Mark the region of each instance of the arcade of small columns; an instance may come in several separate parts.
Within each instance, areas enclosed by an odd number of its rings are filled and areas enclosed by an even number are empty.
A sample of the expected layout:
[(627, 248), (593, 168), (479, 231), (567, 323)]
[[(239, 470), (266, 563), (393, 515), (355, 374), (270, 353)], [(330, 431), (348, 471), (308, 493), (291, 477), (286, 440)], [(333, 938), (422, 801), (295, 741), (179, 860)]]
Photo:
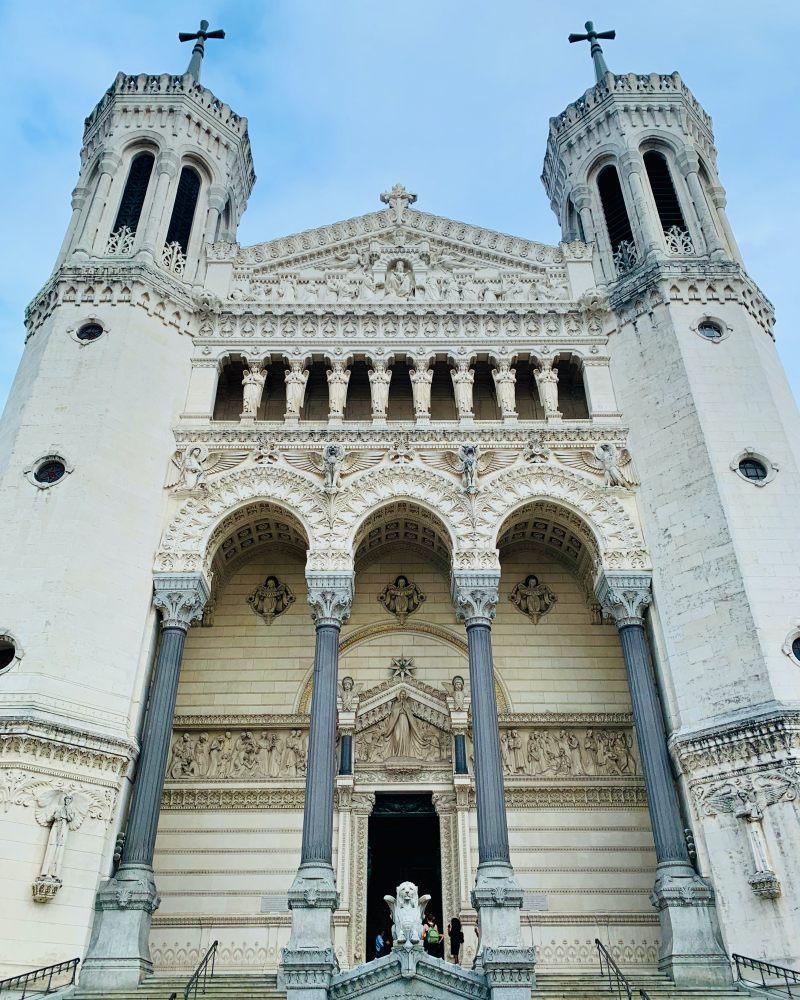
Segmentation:
[[(681, 962), (726, 962), (714, 938), (713, 891), (696, 873), (689, 858), (668, 753), (662, 712), (643, 619), (651, 600), (649, 573), (609, 569), (597, 565), (596, 599), (618, 630), (625, 663), (657, 857), (657, 878), (653, 897), (662, 925), (662, 961), (674, 973)], [(306, 575), (315, 645), (300, 865), (288, 896), (293, 931), (281, 963), (287, 991), (307, 989), (309, 966), (317, 970), (320, 1000), (336, 966), (331, 919), (339, 901), (332, 863), (336, 775), (337, 683), (340, 629), (349, 616), (353, 595), (353, 571), (317, 571), (310, 554)], [(135, 964), (147, 971), (150, 955), (144, 946), (157, 900), (153, 872), (154, 848), (171, 740), (179, 674), (188, 628), (200, 618), (210, 590), (202, 572), (157, 573), (154, 578), (154, 605), (160, 614), (161, 637), (153, 671), (136, 780), (131, 799), (123, 852), (118, 872), (98, 890), (95, 930), (84, 967), (84, 981), (90, 984), (95, 968), (108, 970), (108, 954), (119, 954), (120, 925), (126, 925), (130, 936), (132, 914), (139, 913), (128, 969)], [(511, 865), (492, 653), (492, 624), (499, 597), (499, 569), (451, 569), (451, 592), (457, 615), (466, 628), (470, 685), (477, 818), (478, 868), (471, 902), (477, 911), (481, 935), (478, 962), (489, 973), (494, 962), (499, 973), (510, 965), (533, 972), (534, 955), (522, 945), (520, 912), (524, 900)], [(454, 741), (455, 772), (467, 771), (463, 734)], [(352, 760), (352, 746), (343, 743), (344, 760)]]
[[(290, 426), (307, 419), (325, 419), (333, 426), (351, 418), (352, 409), (359, 411), (355, 419), (369, 419), (378, 424), (397, 419), (412, 419), (419, 425), (450, 417), (463, 423), (476, 419), (499, 419), (508, 424), (523, 418), (552, 420), (589, 417), (581, 361), (567, 357), (522, 355), (491, 356), (481, 363), (474, 354), (462, 356), (410, 355), (399, 352), (379, 357), (335, 357), (317, 360), (312, 356), (253, 359), (243, 355), (237, 363), (230, 356), (213, 363), (220, 375), (215, 391), (213, 418), (251, 423), (266, 416), (268, 402), (279, 397), (284, 409), (281, 415), (273, 403), (269, 408), (271, 419), (282, 419)], [(524, 381), (517, 385), (519, 364), (526, 366)], [(403, 386), (392, 385), (395, 368), (402, 382)], [(325, 389), (323, 378), (327, 384), (326, 401), (318, 398)], [(359, 377), (369, 385), (354, 385)], [(562, 383), (562, 399), (559, 398), (559, 379)]]

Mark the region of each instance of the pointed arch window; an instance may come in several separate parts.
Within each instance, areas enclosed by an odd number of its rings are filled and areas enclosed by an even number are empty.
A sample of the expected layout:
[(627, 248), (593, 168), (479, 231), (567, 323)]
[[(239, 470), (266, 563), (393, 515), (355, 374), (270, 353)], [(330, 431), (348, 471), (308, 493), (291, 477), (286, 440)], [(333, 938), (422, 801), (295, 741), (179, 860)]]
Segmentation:
[(194, 168), (185, 165), (181, 172), (166, 241), (167, 247), (177, 243), (184, 256), (186, 256), (201, 184), (200, 176)]
[(629, 270), (638, 263), (638, 255), (617, 170), (613, 165), (609, 164), (601, 169), (597, 177), (597, 185), (615, 265), (620, 273)]
[(154, 163), (154, 155), (149, 152), (141, 152), (133, 158), (113, 229), (115, 234), (125, 227), (131, 234), (135, 234), (139, 223)]
[(694, 253), (694, 248), (685, 221), (667, 162), (665, 157), (660, 151), (650, 150), (644, 153), (643, 159), (649, 183), (669, 252), (675, 254)]

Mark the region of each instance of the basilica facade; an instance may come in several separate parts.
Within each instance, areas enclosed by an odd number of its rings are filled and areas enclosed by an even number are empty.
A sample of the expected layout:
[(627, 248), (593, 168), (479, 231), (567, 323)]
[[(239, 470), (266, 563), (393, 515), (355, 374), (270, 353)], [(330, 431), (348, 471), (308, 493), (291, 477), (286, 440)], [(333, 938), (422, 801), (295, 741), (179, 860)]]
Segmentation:
[(4, 975), (81, 957), (80, 989), (105, 994), (156, 973), (190, 973), (215, 940), (217, 968), (255, 976), (279, 973), (286, 992), (317, 1000), (375, 958), (374, 939), (389, 921), (384, 896), (405, 880), (417, 885), (440, 929), (458, 917), (465, 933), (459, 961), (474, 990), (524, 997), (542, 976), (593, 969), (599, 940), (624, 969), (662, 973), (679, 984), (726, 987), (733, 952), (797, 967), (800, 962), (800, 713), (800, 537), (796, 516), (800, 420), (775, 351), (772, 306), (748, 275), (726, 217), (710, 119), (678, 75), (611, 74), (600, 64), (596, 85), (550, 121), (542, 180), (564, 234), (554, 247), (429, 214), (402, 184), (365, 196), (366, 215), (254, 246), (240, 246), (235, 234), (255, 179), (246, 122), (200, 83), (197, 56), (184, 76), (119, 75), (86, 121), (71, 222), (53, 273), (26, 313), (26, 348), (0, 427), (0, 511), (7, 527), (0, 621), (0, 853), (7, 890), (0, 918)]

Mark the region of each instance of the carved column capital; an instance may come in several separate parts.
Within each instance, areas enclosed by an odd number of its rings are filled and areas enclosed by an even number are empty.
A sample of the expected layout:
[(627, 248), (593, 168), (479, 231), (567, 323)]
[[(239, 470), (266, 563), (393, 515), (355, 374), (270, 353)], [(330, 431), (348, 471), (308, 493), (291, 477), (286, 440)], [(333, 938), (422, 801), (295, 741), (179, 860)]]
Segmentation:
[(353, 578), (352, 574), (330, 573), (313, 573), (307, 575), (308, 597), (312, 618), (316, 626), (329, 625), (340, 627), (349, 618), (353, 596)]
[(464, 622), (467, 626), (477, 624), (490, 625), (495, 615), (499, 596), (499, 583), (500, 575), (498, 571), (484, 571), (480, 572), (459, 572), (453, 574), (451, 585), (452, 600), (455, 606), (458, 620)]
[(119, 168), (122, 162), (121, 158), (115, 153), (111, 151), (106, 151), (101, 157), (99, 163), (99, 170), (100, 174), (107, 174), (113, 177)]
[(177, 175), (180, 165), (180, 159), (178, 155), (170, 150), (162, 150), (158, 155), (156, 161), (156, 170), (157, 174), (165, 174), (172, 179)]
[(678, 168), (685, 178), (692, 173), (698, 173), (700, 164), (698, 155), (693, 149), (685, 148), (678, 153), (675, 161)]
[(596, 584), (596, 595), (605, 615), (612, 619), (618, 629), (631, 625), (642, 625), (645, 611), (652, 601), (651, 578), (650, 573), (605, 573)]
[(592, 195), (590, 187), (584, 183), (573, 187), (571, 193), (571, 197), (577, 211), (580, 212), (584, 209), (590, 209), (592, 202)]
[(159, 574), (154, 576), (154, 585), (153, 604), (161, 613), (161, 629), (178, 628), (186, 633), (192, 622), (200, 618), (204, 607), (210, 595), (209, 585), (201, 574), (190, 573), (188, 574)]

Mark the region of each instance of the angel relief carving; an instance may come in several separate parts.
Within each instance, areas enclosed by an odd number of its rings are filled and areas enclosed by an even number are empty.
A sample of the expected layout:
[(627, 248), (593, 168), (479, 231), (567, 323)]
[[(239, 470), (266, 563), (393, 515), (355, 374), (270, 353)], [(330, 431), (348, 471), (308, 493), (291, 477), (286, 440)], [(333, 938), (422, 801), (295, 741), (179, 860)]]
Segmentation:
[(326, 446), (321, 454), (303, 451), (285, 452), (286, 461), (306, 471), (322, 476), (324, 489), (328, 492), (334, 492), (340, 488), (342, 477), (367, 469), (379, 463), (384, 455), (384, 451), (376, 450), (346, 452), (342, 446), (331, 443)]
[(468, 493), (475, 493), (478, 488), (479, 476), (487, 475), (513, 464), (518, 457), (518, 452), (510, 450), (490, 450), (480, 453), (477, 445), (465, 444), (460, 447), (458, 451), (419, 451), (420, 458), (429, 465), (460, 476), (464, 490)]
[(276, 576), (270, 575), (265, 580), (263, 584), (257, 587), (253, 593), (248, 597), (247, 602), (254, 612), (262, 618), (267, 625), (271, 625), (275, 618), (281, 615), (296, 599), (294, 593), (288, 585), (279, 581)]
[(550, 587), (540, 582), (538, 577), (534, 574), (529, 574), (524, 581), (516, 583), (509, 596), (509, 601), (534, 624), (538, 624), (541, 618), (550, 611), (558, 599)]
[(68, 835), (79, 828), (87, 814), (96, 814), (97, 810), (89, 796), (79, 790), (67, 791), (61, 788), (48, 788), (36, 798), (36, 819), (39, 824), (49, 828), (47, 842), (40, 872), (32, 884), (33, 899), (37, 902), (47, 902), (55, 896), (62, 884), (61, 876)]
[(639, 484), (633, 471), (631, 456), (627, 449), (619, 449), (611, 443), (603, 442), (596, 445), (593, 451), (569, 452), (557, 451), (554, 456), (563, 464), (594, 476), (602, 475), (605, 486), (622, 487), (628, 488)]
[(386, 609), (389, 613), (394, 615), (400, 624), (404, 623), (408, 616), (414, 613), (426, 599), (426, 595), (421, 591), (417, 584), (411, 582), (403, 575), (398, 575), (392, 583), (387, 584), (376, 598)]
[(240, 450), (221, 452), (210, 452), (206, 446), (201, 444), (188, 445), (184, 450), (175, 453), (170, 460), (166, 481), (165, 488), (189, 492), (200, 489), (206, 489), (208, 476), (217, 475), (248, 462), (255, 464), (272, 464), (278, 460), (278, 453), (266, 442), (251, 451)]

